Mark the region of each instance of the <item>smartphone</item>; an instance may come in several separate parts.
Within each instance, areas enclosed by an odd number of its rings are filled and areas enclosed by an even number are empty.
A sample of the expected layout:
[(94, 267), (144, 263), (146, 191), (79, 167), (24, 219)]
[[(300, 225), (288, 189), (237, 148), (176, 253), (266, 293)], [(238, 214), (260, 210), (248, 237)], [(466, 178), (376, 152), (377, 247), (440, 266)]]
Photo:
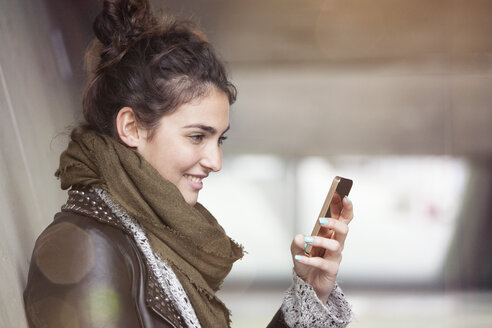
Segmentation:
[[(329, 190), (313, 230), (310, 236), (317, 236), (324, 229), (328, 229), (328, 234), (332, 239), (334, 236), (334, 231), (330, 229), (322, 227), (318, 218), (327, 217), (338, 219), (343, 208), (343, 198), (348, 195), (352, 187), (353, 181), (342, 177), (336, 176), (333, 180), (332, 184)], [(320, 256), (321, 249), (308, 244), (304, 251), (307, 256)]]

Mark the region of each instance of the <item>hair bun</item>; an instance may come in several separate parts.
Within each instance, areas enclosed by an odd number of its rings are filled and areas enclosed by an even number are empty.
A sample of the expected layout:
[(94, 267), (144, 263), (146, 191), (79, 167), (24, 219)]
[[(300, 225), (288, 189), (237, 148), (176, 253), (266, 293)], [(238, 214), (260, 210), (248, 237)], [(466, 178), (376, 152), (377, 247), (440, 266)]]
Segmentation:
[(143, 33), (155, 25), (155, 18), (152, 13), (148, 0), (104, 0), (103, 5), (103, 10), (96, 18), (93, 25), (94, 32), (98, 40), (105, 46), (111, 46), (119, 52), (126, 47), (131, 39)]

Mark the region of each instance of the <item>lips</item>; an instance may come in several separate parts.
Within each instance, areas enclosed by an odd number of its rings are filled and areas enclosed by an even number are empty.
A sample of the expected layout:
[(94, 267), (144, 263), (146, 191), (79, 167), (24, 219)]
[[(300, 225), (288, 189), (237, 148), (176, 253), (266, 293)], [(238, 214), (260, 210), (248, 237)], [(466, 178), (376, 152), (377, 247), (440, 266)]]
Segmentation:
[(201, 183), (203, 178), (203, 177), (191, 175), (185, 174), (184, 177), (193, 182)]
[(203, 185), (202, 180), (207, 176), (197, 175), (184, 174), (184, 176), (193, 189), (195, 189), (196, 191), (200, 191), (198, 190), (202, 189)]

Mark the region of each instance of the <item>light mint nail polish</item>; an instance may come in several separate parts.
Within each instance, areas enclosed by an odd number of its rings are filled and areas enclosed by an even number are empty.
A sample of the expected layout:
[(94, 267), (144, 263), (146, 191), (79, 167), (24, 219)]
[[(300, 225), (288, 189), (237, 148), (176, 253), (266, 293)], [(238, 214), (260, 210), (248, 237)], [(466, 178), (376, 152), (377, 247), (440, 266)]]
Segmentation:
[(351, 201), (347, 196), (346, 198), (348, 203), (349, 203), (350, 205)]
[(304, 239), (305, 243), (312, 243), (314, 240), (314, 238), (310, 236), (306, 236)]
[(320, 218), (319, 221), (321, 224), (327, 224), (328, 223), (328, 219), (326, 218)]
[(302, 259), (302, 256), (300, 255), (295, 255), (295, 260), (299, 261), (300, 260)]
[(307, 247), (307, 243), (304, 244), (304, 249), (308, 248)]

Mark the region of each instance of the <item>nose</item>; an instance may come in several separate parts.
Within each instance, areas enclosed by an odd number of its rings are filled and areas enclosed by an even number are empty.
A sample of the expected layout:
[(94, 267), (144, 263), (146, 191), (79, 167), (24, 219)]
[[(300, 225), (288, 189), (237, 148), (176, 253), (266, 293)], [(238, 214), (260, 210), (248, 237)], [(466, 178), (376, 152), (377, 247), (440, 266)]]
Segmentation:
[(222, 151), (220, 147), (218, 146), (214, 146), (210, 145), (212, 146), (205, 148), (200, 163), (203, 167), (207, 168), (207, 170), (211, 171), (216, 172), (220, 171), (222, 167)]

